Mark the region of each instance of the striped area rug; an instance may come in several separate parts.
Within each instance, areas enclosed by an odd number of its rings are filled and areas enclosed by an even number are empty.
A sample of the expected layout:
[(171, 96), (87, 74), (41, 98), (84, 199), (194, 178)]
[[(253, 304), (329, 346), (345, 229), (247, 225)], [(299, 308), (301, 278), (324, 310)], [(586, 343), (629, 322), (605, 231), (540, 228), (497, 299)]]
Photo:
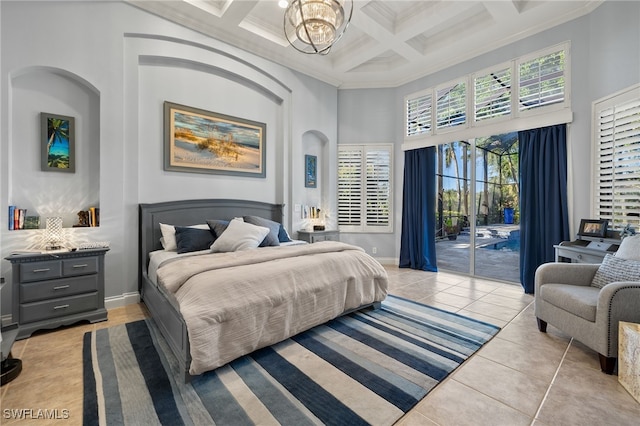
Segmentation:
[(316, 424), (339, 425), (391, 425), (464, 361), (495, 335), (500, 329), (493, 325), (393, 296), (389, 296), (378, 310), (363, 310), (334, 320), (272, 346), (258, 350), (215, 370), (196, 377), (185, 385), (174, 356), (149, 319), (86, 333), (83, 345), (84, 383), (84, 424), (131, 425), (245, 425), (258, 424), (307, 425)]

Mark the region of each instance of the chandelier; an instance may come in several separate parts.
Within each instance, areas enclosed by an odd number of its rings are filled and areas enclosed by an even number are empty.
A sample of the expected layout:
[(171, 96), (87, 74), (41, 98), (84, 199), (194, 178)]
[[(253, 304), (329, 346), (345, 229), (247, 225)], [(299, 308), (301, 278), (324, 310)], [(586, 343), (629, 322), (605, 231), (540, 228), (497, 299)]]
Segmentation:
[[(284, 30), (287, 40), (296, 50), (308, 54), (317, 54), (326, 55), (343, 34), (350, 21), (353, 10), (353, 0), (293, 0), (288, 6), (284, 15)], [(345, 12), (344, 4), (348, 4), (349, 9), (347, 18)]]

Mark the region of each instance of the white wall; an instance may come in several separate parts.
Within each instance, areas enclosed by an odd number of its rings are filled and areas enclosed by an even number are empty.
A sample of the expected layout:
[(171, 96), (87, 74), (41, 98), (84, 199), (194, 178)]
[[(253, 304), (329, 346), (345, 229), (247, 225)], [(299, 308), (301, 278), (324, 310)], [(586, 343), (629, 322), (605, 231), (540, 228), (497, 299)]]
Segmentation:
[[(109, 241), (111, 249), (106, 258), (106, 294), (108, 306), (115, 306), (137, 298), (137, 211), (139, 203), (194, 198), (240, 198), (285, 204), (285, 224), (293, 234), (301, 224), (293, 215), (294, 204), (308, 202), (303, 180), (305, 148), (301, 139), (311, 132), (322, 139), (326, 177), (336, 173), (328, 158), (335, 153), (337, 129), (336, 117), (337, 93), (336, 88), (173, 24), (121, 2), (55, 2), (0, 2), (1, 33), (0, 219), (6, 225), (8, 204), (28, 205), (29, 213), (42, 216), (63, 213), (69, 217), (64, 226), (72, 225), (74, 213), (98, 202), (102, 211), (100, 228), (67, 228), (67, 236), (74, 241)], [(267, 124), (265, 178), (173, 172), (163, 170), (163, 101), (169, 101)], [(41, 111), (73, 116), (83, 129), (76, 139), (78, 169), (72, 176), (39, 171), (39, 122), (35, 120)], [(0, 233), (2, 258), (39, 240), (40, 231), (8, 231), (4, 224)], [(2, 312), (5, 317), (10, 311), (10, 285), (2, 288)], [(11, 280), (9, 261), (2, 260), (2, 276)], [(327, 188), (336, 181), (325, 178)]]
[(407, 95), (551, 46), (571, 41), (571, 76), (573, 121), (569, 127), (568, 138), (570, 157), (569, 171), (572, 190), (570, 197), (571, 225), (576, 233), (580, 219), (591, 216), (592, 177), (591, 172), (591, 104), (594, 100), (640, 82), (640, 25), (640, 2), (605, 2), (591, 14), (430, 75), (395, 89), (391, 95), (385, 90), (340, 90), (339, 95), (339, 120), (338, 137), (339, 143), (377, 143), (384, 139), (396, 143), (395, 158), (394, 210), (395, 214), (394, 234), (391, 240), (388, 235), (360, 234), (349, 234), (346, 238), (370, 251), (370, 246), (378, 246), (378, 257), (393, 256), (397, 262), (400, 244), (404, 155), (400, 149), (404, 132), (403, 99)]

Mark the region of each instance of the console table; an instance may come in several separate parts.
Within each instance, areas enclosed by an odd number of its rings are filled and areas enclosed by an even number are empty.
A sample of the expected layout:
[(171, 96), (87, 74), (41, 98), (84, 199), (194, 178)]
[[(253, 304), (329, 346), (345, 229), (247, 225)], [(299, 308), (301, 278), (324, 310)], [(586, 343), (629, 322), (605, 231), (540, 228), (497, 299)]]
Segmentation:
[(104, 258), (108, 248), (63, 252), (51, 252), (14, 254), (4, 258), (12, 263), (12, 320), (18, 324), (17, 340), (26, 338), (39, 329), (50, 329), (65, 325), (69, 325), (82, 320), (87, 320), (93, 323), (108, 319), (104, 303)]
[(554, 245), (555, 251), (555, 262), (590, 263), (601, 263), (607, 253), (612, 254), (616, 252), (619, 248), (620, 240), (616, 239), (589, 237), (582, 236), (573, 241), (563, 241), (558, 245)]

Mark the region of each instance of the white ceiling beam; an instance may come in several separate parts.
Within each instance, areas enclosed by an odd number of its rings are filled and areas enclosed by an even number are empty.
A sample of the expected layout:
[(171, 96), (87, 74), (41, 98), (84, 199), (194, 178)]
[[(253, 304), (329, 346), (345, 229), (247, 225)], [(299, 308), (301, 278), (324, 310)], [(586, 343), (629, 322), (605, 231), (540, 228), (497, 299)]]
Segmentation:
[(245, 18), (259, 2), (258, 0), (243, 0), (241, 1), (235, 0), (228, 4), (225, 11), (221, 18), (222, 24), (226, 26), (233, 27), (237, 27)]
[(510, 0), (508, 1), (483, 1), (483, 4), (486, 9), (491, 15), (495, 21), (499, 22), (503, 21), (517, 18), (520, 13), (514, 1)]

